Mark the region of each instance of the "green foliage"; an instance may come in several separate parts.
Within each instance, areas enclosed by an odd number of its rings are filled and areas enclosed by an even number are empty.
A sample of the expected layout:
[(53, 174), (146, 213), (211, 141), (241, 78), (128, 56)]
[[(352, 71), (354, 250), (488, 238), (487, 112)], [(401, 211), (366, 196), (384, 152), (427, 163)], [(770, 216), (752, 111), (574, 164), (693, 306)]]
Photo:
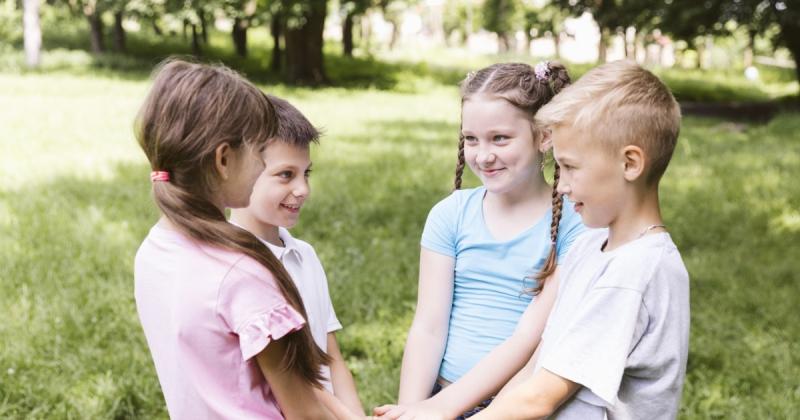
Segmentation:
[(484, 27), (487, 30), (496, 33), (502, 40), (510, 35), (515, 30), (519, 28), (521, 20), (521, 14), (522, 8), (519, 0), (486, 0), (483, 4), (482, 12)]

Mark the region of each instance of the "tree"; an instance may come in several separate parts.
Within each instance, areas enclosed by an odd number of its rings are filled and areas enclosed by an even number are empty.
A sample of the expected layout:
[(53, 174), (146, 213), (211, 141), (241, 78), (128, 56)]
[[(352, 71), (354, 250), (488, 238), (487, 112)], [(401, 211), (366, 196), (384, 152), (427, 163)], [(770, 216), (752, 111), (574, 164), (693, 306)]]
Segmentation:
[(565, 21), (568, 16), (561, 8), (551, 3), (549, 3), (541, 7), (536, 7), (532, 5), (527, 5), (524, 14), (524, 25), (528, 43), (531, 41), (533, 30), (536, 30), (538, 34), (544, 35), (549, 33), (553, 39), (556, 58), (560, 58), (560, 42), (562, 33), (566, 33)]
[(766, 34), (770, 32), (775, 32), (772, 38), (775, 45), (784, 46), (789, 50), (795, 62), (796, 79), (800, 82), (800, 5), (797, 1), (779, 0), (748, 0), (726, 1), (717, 0), (722, 10), (719, 20), (723, 24), (730, 20), (748, 27), (751, 40), (758, 34)]
[(481, 26), (482, 18), (480, 12), (480, 8), (476, 8), (473, 4), (473, 0), (448, 0), (445, 5), (443, 17), (443, 29), (446, 40), (449, 41), (453, 34), (458, 32), (460, 43), (464, 43), (474, 31), (477, 28)]
[(553, 4), (575, 16), (579, 16), (586, 12), (591, 13), (600, 30), (600, 38), (598, 46), (598, 61), (602, 63), (606, 61), (608, 42), (613, 34), (623, 31), (628, 27), (650, 21), (654, 18), (654, 3), (646, 0), (553, 0)]
[(659, 21), (658, 28), (676, 39), (686, 40), (698, 53), (698, 67), (704, 67), (703, 52), (705, 47), (703, 37), (720, 34), (723, 28), (718, 22), (722, 12), (721, 1), (717, 0), (699, 2), (695, 0), (675, 0), (670, 4), (661, 6), (656, 12)]
[(373, 0), (343, 0), (340, 4), (342, 13), (345, 15), (342, 24), (342, 38), (343, 56), (352, 57), (354, 45), (353, 39), (354, 23), (355, 19), (359, 16), (362, 16), (368, 9), (374, 5)]
[(231, 34), (235, 50), (238, 56), (245, 57), (248, 55), (247, 36), (248, 29), (252, 26), (257, 16), (258, 11), (256, 0), (223, 0), (221, 6), (227, 17), (233, 18), (233, 22)]
[(42, 38), (39, 17), (39, 9), (40, 5), (39, 0), (24, 0), (23, 28), (25, 53), (26, 59), (26, 65), (30, 68), (35, 68), (39, 66), (40, 62), (40, 54)]
[(328, 81), (324, 68), (323, 47), (323, 32), (327, 9), (327, 0), (283, 0), (282, 10), (285, 15), (285, 34), (286, 70), (289, 81), (293, 83), (317, 85)]
[(520, 14), (521, 10), (521, 6), (518, 0), (486, 0), (483, 5), (484, 28), (498, 35), (499, 49), (502, 52), (508, 51), (511, 45), (510, 36), (519, 26), (521, 18)]

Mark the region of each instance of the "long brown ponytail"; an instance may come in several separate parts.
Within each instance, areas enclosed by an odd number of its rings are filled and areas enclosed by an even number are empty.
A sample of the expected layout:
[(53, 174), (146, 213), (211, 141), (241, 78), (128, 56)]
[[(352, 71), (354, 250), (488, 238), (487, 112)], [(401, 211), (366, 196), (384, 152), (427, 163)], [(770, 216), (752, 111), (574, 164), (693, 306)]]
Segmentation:
[[(570, 83), (570, 77), (565, 67), (558, 62), (545, 62), (539, 71), (539, 77), (534, 67), (524, 63), (500, 63), (469, 73), (461, 85), (462, 104), (471, 97), (477, 94), (490, 94), (504, 99), (529, 115), (534, 138), (541, 138), (542, 134), (533, 124), (533, 117), (539, 109)], [(552, 217), (549, 235), (550, 250), (545, 262), (538, 273), (534, 275), (538, 285), (531, 289), (531, 293), (538, 294), (543, 289), (545, 279), (555, 271), (557, 258), (556, 246), (562, 210), (562, 200), (556, 189), (558, 182), (560, 169), (555, 163), (552, 196)], [(463, 135), (459, 141), (458, 158), (455, 183), (456, 189), (460, 188), (464, 164)]]
[[(234, 149), (244, 147), (259, 149), (275, 134), (278, 124), (273, 107), (266, 95), (249, 82), (231, 70), (221, 65), (202, 65), (179, 60), (169, 60), (157, 67), (152, 87), (137, 117), (135, 128), (137, 140), (147, 156), (153, 171), (169, 171), (169, 182), (157, 182), (153, 184), (154, 200), (164, 216), (185, 234), (199, 242), (247, 255), (257, 261), (273, 274), (279, 287), (289, 304), (307, 319), (307, 315), (299, 292), (288, 274), (272, 252), (252, 234), (227, 222), (224, 213), (214, 203), (212, 190), (217, 180), (213, 166), (216, 147), (226, 142)], [(314, 342), (308, 327), (285, 336), (287, 351), (282, 361), (285, 368), (294, 371), (310, 384), (319, 387), (321, 378), (320, 365), (329, 363), (329, 358)]]

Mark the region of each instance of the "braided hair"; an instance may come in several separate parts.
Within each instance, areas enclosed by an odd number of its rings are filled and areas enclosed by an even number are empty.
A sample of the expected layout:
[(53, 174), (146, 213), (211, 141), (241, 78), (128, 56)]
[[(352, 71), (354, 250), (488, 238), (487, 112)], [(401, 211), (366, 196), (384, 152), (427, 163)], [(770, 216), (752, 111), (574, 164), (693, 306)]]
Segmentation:
[[(471, 97), (480, 94), (490, 94), (502, 98), (527, 113), (532, 121), (536, 112), (559, 92), (570, 83), (570, 77), (565, 67), (558, 62), (544, 62), (534, 67), (524, 63), (500, 63), (489, 66), (475, 72), (470, 72), (461, 84), (462, 104)], [(554, 179), (552, 193), (552, 218), (549, 241), (551, 245), (548, 256), (540, 271), (533, 276), (538, 282), (531, 292), (537, 295), (543, 288), (545, 279), (555, 271), (557, 254), (556, 247), (559, 224), (562, 213), (562, 200), (556, 189), (558, 184), (560, 168), (554, 161)], [(456, 190), (461, 188), (463, 171), (465, 166), (464, 147), (464, 136), (460, 132), (454, 184)], [(543, 134), (532, 124), (533, 138), (540, 138)]]

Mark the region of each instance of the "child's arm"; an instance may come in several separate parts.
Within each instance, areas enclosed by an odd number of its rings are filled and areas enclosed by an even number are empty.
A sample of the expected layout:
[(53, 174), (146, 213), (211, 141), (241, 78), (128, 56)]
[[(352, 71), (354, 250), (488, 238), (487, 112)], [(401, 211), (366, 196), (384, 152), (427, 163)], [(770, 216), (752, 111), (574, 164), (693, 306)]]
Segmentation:
[(446, 387), (436, 395), (423, 402), (396, 407), (385, 406), (375, 412), (389, 419), (418, 417), (422, 418), (435, 417), (454, 418), (475, 406), (496, 392), (531, 359), (531, 355), (538, 346), (547, 319), (556, 297), (558, 286), (556, 272), (548, 278), (542, 291), (528, 307), (518, 323), (514, 334), (494, 349), (458, 381)]
[(533, 355), (525, 366), (510, 379), (503, 387), (497, 395), (498, 396), (505, 395), (511, 390), (522, 384), (525, 380), (533, 376), (533, 374), (537, 359), (540, 353), (541, 346), (537, 346), (537, 348)]
[(315, 389), (314, 391), (318, 398), (333, 414), (337, 420), (350, 420), (363, 419), (366, 417), (361, 413), (356, 413), (352, 411), (344, 403), (331, 393), (324, 389)]
[(408, 335), (402, 363), (400, 387), (398, 400), (400, 404), (421, 401), (429, 397), (438, 373), (445, 347), (452, 301), (455, 259), (423, 248), (421, 248), (418, 297), (414, 319)]
[(279, 406), (285, 417), (291, 419), (333, 419), (337, 418), (320, 400), (313, 387), (306, 382), (295, 373), (286, 369), (282, 362), (287, 349), (285, 339), (279, 339), (272, 342), (256, 356), (259, 367), (274, 393)]
[(499, 419), (537, 419), (544, 418), (550, 415), (580, 388), (581, 385), (554, 374), (545, 369), (540, 369), (536, 374), (505, 394), (497, 397), (489, 407), (470, 418), (476, 420)]
[(327, 352), (331, 359), (330, 367), (331, 373), (331, 380), (336, 398), (342, 402), (349, 410), (362, 416), (364, 412), (363, 407), (358, 397), (354, 380), (350, 371), (344, 361), (336, 339), (335, 333), (332, 332), (327, 334)]

